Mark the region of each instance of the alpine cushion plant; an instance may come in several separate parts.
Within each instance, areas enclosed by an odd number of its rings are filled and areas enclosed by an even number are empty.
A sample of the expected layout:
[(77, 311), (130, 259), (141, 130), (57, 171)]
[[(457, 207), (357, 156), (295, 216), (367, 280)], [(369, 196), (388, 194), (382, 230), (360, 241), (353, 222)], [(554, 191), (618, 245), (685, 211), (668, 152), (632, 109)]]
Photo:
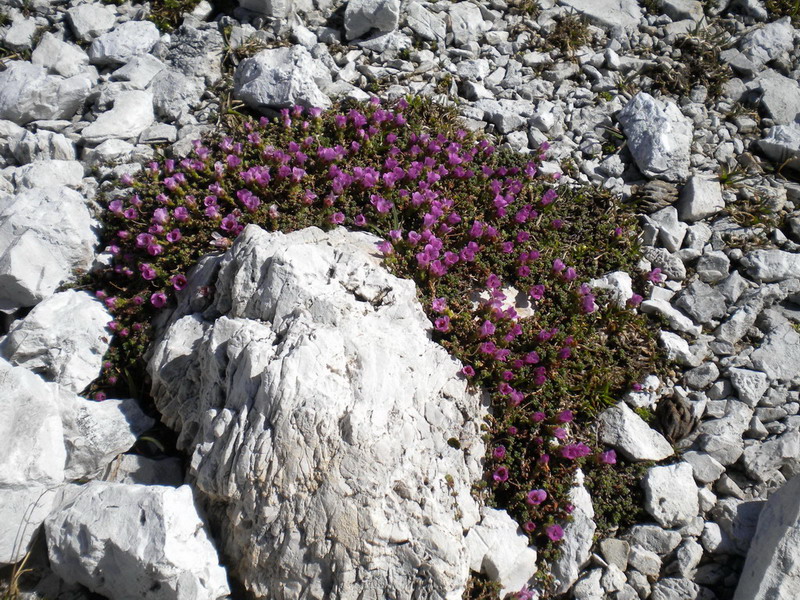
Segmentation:
[(527, 156), (497, 150), (490, 141), (461, 129), (453, 112), (416, 97), (384, 107), (377, 98), (366, 104), (341, 104), (326, 112), (316, 108), (283, 110), (275, 121), (246, 119), (233, 131), (195, 142), (190, 158), (152, 162), (109, 197), (104, 217), (107, 248), (115, 260), (95, 278), (99, 296), (113, 314), (114, 341), (98, 389), (108, 392), (123, 382), (122, 374), (144, 373), (142, 356), (152, 336), (151, 320), (161, 310), (172, 305), (187, 283), (188, 270), (206, 253), (224, 251), (248, 223), (286, 232), (312, 226), (328, 229), (339, 226), (375, 233), (387, 269), (416, 282), (420, 300), (433, 324), (432, 337), (463, 362), (462, 376), (492, 394), (492, 410), (485, 426), (488, 448), (485, 477), (478, 487), (488, 503), (508, 509), (539, 548), (558, 543), (571, 510), (566, 497), (576, 468), (609, 468), (616, 460), (605, 448), (593, 448), (587, 426), (609, 396), (640, 377), (652, 355), (653, 340), (635, 309), (621, 310), (592, 289), (587, 282), (612, 270), (632, 269), (637, 256), (633, 237), (625, 234), (635, 223), (610, 197), (559, 186), (557, 177), (538, 172), (546, 148)]

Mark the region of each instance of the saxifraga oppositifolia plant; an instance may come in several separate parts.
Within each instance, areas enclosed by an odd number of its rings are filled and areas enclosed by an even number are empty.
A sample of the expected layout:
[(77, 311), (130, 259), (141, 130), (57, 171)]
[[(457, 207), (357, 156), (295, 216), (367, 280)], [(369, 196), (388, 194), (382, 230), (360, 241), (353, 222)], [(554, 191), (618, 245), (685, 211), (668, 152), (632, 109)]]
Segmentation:
[(567, 497), (576, 469), (616, 469), (614, 452), (595, 447), (588, 433), (592, 417), (652, 365), (655, 344), (643, 318), (631, 307), (621, 308), (588, 285), (589, 280), (618, 269), (632, 270), (638, 252), (631, 231), (636, 221), (606, 195), (558, 186), (558, 175), (541, 175), (540, 168), (546, 145), (530, 156), (497, 151), (488, 140), (461, 129), (453, 112), (418, 97), (384, 107), (377, 98), (366, 104), (340, 104), (328, 111), (298, 107), (282, 110), (278, 119), (244, 120), (237, 129), (196, 143), (190, 158), (152, 162), (133, 177), (123, 176), (121, 188), (107, 198), (104, 219), (107, 249), (114, 257), (113, 263), (91, 281), (112, 315), (113, 342), (94, 397), (123, 392), (125, 380), (144, 378), (143, 355), (152, 338), (151, 321), (157, 312), (172, 305), (187, 283), (188, 270), (206, 253), (224, 251), (248, 223), (283, 233), (315, 225), (325, 230), (341, 226), (378, 235), (385, 265), (393, 274), (415, 280), (420, 300), (433, 325), (433, 338), (464, 363), (462, 376), (492, 394), (492, 412), (484, 427), (488, 448), (485, 477), (475, 488), (488, 504), (509, 510), (545, 559), (552, 558), (572, 510)]

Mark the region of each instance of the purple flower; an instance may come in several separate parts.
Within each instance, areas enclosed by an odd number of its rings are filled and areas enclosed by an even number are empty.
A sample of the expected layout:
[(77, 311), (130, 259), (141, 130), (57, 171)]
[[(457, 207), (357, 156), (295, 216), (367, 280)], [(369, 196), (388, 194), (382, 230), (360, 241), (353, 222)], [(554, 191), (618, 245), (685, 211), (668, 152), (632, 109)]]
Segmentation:
[(655, 284), (660, 283), (666, 278), (662, 273), (662, 270), (659, 268), (655, 268), (648, 273), (647, 278), (650, 281)]
[(545, 532), (548, 538), (552, 541), (556, 542), (562, 539), (564, 535), (564, 532), (561, 526), (553, 524), (555, 525), (550, 525), (545, 528)]
[(505, 456), (506, 454), (506, 450), (505, 446), (501, 445), (497, 445), (493, 450), (492, 454), (494, 458), (498, 460), (502, 460)]
[(567, 434), (566, 430), (560, 427), (556, 427), (553, 431), (553, 434), (557, 439), (561, 440), (565, 439)]
[(440, 313), (444, 311), (447, 305), (446, 300), (443, 296), (439, 298), (435, 298), (432, 302), (432, 309), (436, 312)]
[(495, 333), (496, 329), (495, 325), (486, 319), (481, 326), (479, 334), (481, 338), (484, 338), (490, 336)]
[(628, 299), (627, 303), (632, 307), (638, 307), (641, 303), (643, 301), (643, 297), (640, 295), (635, 293)]
[(173, 216), (176, 220), (180, 222), (186, 222), (189, 218), (189, 213), (186, 207), (182, 206), (178, 206), (173, 212)]
[(166, 224), (169, 220), (169, 211), (165, 208), (161, 207), (154, 210), (152, 220), (155, 223), (162, 225)]
[(475, 375), (475, 371), (473, 367), (468, 365), (466, 365), (461, 369), (461, 373), (464, 375), (468, 377), (474, 377)]
[(574, 413), (570, 410), (564, 410), (556, 415), (556, 421), (560, 423), (567, 423), (572, 421), (574, 417)]
[(444, 316), (436, 319), (434, 323), (436, 329), (441, 332), (445, 333), (450, 330), (450, 317)]
[(182, 235), (180, 229), (175, 228), (166, 235), (166, 240), (172, 243), (182, 240)]
[(560, 259), (555, 259), (553, 262), (552, 269), (555, 273), (559, 273), (563, 271), (566, 267), (565, 263)]
[(507, 481), (509, 477), (509, 471), (507, 467), (501, 466), (494, 471), (493, 476), (494, 481), (499, 483)]
[(617, 460), (615, 451), (612, 449), (601, 453), (599, 457), (599, 461), (601, 464), (612, 465), (616, 464)]
[(567, 281), (574, 281), (577, 277), (577, 273), (574, 268), (570, 267), (568, 268), (567, 268), (563, 275), (564, 279)]
[(181, 274), (176, 274), (171, 278), (171, 282), (175, 290), (179, 291), (185, 288), (187, 284), (187, 280), (185, 276)]
[(597, 308), (595, 304), (595, 296), (591, 294), (587, 294), (581, 297), (581, 311), (586, 314), (589, 314), (595, 311)]
[(562, 457), (572, 460), (586, 456), (591, 452), (590, 448), (586, 444), (579, 442), (580, 443), (566, 445), (561, 450)]
[(533, 286), (529, 291), (529, 294), (533, 300), (540, 300), (544, 296), (545, 290), (545, 285), (538, 284)]
[(367, 224), (366, 223), (366, 219), (364, 215), (362, 214), (358, 214), (354, 219), (354, 224), (357, 226), (362, 227)]
[(131, 207), (130, 207), (123, 212), (123, 216), (127, 219), (128, 219), (132, 220), (137, 218), (138, 216), (138, 212), (135, 208)]
[(159, 255), (163, 252), (163, 248), (160, 244), (152, 243), (147, 246), (146, 250), (151, 256), (155, 256)]
[(340, 212), (335, 212), (337, 213), (332, 214), (330, 218), (331, 223), (338, 225), (343, 224), (345, 220), (345, 216), (344, 213)]
[(536, 525), (531, 521), (526, 521), (523, 525), (523, 531), (524, 529), (527, 533), (531, 533), (536, 529)]
[(100, 402), (104, 401), (107, 397), (105, 393), (101, 392), (96, 392), (94, 395), (94, 400)]
[(166, 295), (162, 292), (156, 292), (151, 295), (150, 300), (151, 304), (156, 308), (160, 308), (166, 305), (167, 299)]
[(527, 503), (534, 506), (539, 505), (544, 502), (547, 498), (547, 492), (542, 489), (537, 489), (528, 492), (526, 499)]

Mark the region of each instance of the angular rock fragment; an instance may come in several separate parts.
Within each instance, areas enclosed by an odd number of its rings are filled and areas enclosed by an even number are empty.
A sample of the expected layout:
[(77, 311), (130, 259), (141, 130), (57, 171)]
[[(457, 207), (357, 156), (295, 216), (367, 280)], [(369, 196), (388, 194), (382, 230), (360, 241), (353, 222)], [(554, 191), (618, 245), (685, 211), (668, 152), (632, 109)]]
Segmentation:
[(234, 80), (234, 95), (255, 109), (291, 107), (298, 104), (307, 107), (329, 107), (332, 101), (319, 89), (330, 83), (330, 75), (327, 70), (314, 60), (306, 49), (300, 45), (296, 46), (263, 50), (241, 62), (236, 69)]
[(673, 102), (658, 100), (646, 93), (638, 92), (617, 116), (628, 140), (629, 148), (636, 164), (644, 175), (653, 178), (663, 178), (669, 181), (682, 181), (688, 177), (689, 161), (693, 130), (691, 123)]
[(108, 348), (108, 334), (107, 325), (112, 319), (102, 304), (85, 292), (70, 290), (53, 295), (40, 303), (25, 317), (15, 322), (6, 336), (0, 342), (0, 354), (14, 365), (22, 366), (41, 375), (47, 380), (56, 382), (72, 392), (79, 393), (100, 375), (104, 355)]
[(97, 239), (92, 227), (93, 222), (83, 197), (75, 191), (65, 187), (25, 189), (15, 196), (0, 196), (0, 311), (34, 305), (54, 292), (57, 286), (72, 277), (75, 269), (88, 269), (94, 260), (94, 249)]
[(198, 513), (189, 487), (146, 486), (94, 481), (83, 486), (74, 498), (51, 514), (44, 523), (51, 566), (55, 573), (67, 581), (81, 583), (94, 592), (118, 599), (153, 598), (168, 600), (216, 600), (226, 597), (230, 591), (225, 571), (221, 566), (208, 532)]
[(639, 461), (648, 460), (659, 461), (673, 454), (673, 448), (665, 438), (651, 428), (623, 402), (604, 411), (599, 418), (599, 431), (600, 439), (603, 443), (611, 446), (620, 451), (629, 460)]

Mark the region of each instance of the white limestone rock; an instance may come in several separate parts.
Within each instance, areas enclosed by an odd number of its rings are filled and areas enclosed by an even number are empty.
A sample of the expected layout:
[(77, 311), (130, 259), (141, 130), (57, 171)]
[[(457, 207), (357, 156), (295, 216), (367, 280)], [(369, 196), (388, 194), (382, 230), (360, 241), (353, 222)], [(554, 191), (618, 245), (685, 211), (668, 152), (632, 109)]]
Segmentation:
[(11, 61), (6, 64), (6, 69), (0, 73), (0, 119), (7, 119), (19, 125), (24, 125), (34, 120), (69, 119), (81, 108), (89, 95), (96, 80), (96, 74), (86, 73), (67, 78), (47, 74), (45, 67), (22, 61)]
[(64, 186), (74, 188), (80, 188), (84, 175), (84, 168), (81, 162), (73, 160), (37, 160), (14, 170), (14, 181), (18, 190), (36, 188), (48, 188)]
[(740, 48), (743, 54), (759, 67), (792, 49), (795, 31), (788, 16), (755, 29), (742, 37), (740, 44)]
[(623, 401), (604, 411), (598, 419), (600, 440), (618, 450), (627, 458), (634, 461), (643, 461), (648, 460), (659, 461), (674, 454), (673, 449), (669, 442), (659, 433), (652, 429), (633, 411)]
[(788, 125), (794, 123), (800, 111), (800, 85), (794, 79), (782, 75), (772, 70), (767, 70), (759, 75), (756, 81), (760, 89), (760, 105), (764, 112), (778, 125)]
[(617, 117), (627, 138), (631, 153), (638, 168), (648, 177), (665, 179), (669, 181), (684, 181), (688, 176), (693, 130), (691, 123), (674, 103), (664, 100), (659, 100), (644, 92), (639, 92), (628, 102)]
[(106, 326), (112, 318), (101, 303), (85, 292), (70, 290), (53, 295), (41, 302), (23, 319), (15, 321), (7, 335), (0, 342), (0, 354), (14, 365), (25, 367), (75, 393), (79, 393), (100, 375), (104, 355), (109, 346)]
[(696, 22), (701, 21), (704, 17), (703, 4), (697, 0), (662, 0), (661, 5), (662, 10), (675, 22), (689, 19)]
[(599, 279), (592, 280), (589, 285), (595, 289), (609, 290), (613, 301), (618, 307), (625, 308), (629, 299), (633, 296), (632, 279), (628, 273), (621, 271), (617, 271), (606, 275)]
[[(14, 366), (0, 357), (0, 565), (16, 562), (27, 552), (33, 535), (49, 512), (66, 482), (91, 476), (102, 470), (113, 457), (129, 449), (141, 433), (153, 425), (153, 420), (144, 415), (133, 400), (111, 400), (99, 403), (80, 398), (53, 383), (47, 383), (27, 369)], [(28, 526), (18, 530), (26, 518)]]
[(738, 395), (739, 399), (750, 407), (755, 407), (768, 388), (769, 382), (766, 374), (761, 372), (738, 368), (730, 368), (728, 374), (729, 378)]
[(347, 40), (359, 38), (374, 29), (384, 33), (394, 31), (397, 27), (399, 22), (400, 8), (400, 0), (348, 0), (344, 16), (345, 33)]
[(115, 98), (113, 108), (100, 114), (98, 118), (81, 132), (83, 139), (90, 144), (98, 144), (106, 140), (114, 138), (131, 140), (136, 138), (155, 121), (152, 92), (137, 90), (121, 91)]
[(17, 17), (13, 18), (10, 26), (3, 33), (5, 34), (2, 40), (5, 47), (11, 50), (18, 51), (30, 50), (37, 31), (37, 26), (35, 18), (27, 18), (20, 14)]
[(465, 539), (469, 554), (470, 569), (477, 573), (483, 573), (493, 580), (502, 584), (501, 596), (519, 591), (536, 574), (536, 550), (528, 546), (528, 538), (519, 529), (519, 525), (504, 511), (483, 507), (481, 511), (481, 522), (470, 529)]
[(696, 175), (689, 178), (681, 193), (678, 208), (680, 219), (687, 222), (694, 222), (712, 216), (725, 208), (720, 182), (707, 176)]
[(571, 521), (564, 526), (564, 536), (559, 545), (560, 557), (551, 565), (551, 572), (557, 581), (554, 594), (562, 594), (568, 591), (578, 578), (581, 571), (589, 561), (594, 540), (596, 525), (593, 520), (595, 515), (590, 494), (584, 485), (584, 473), (578, 468), (575, 477), (575, 484), (570, 491), (569, 499), (574, 508)]
[(770, 128), (767, 132), (766, 136), (757, 142), (760, 149), (774, 162), (778, 164), (787, 164), (796, 169), (800, 169), (800, 123), (795, 122), (788, 125), (780, 125)]
[(148, 598), (168, 600), (216, 600), (226, 597), (230, 591), (224, 567), (220, 567), (218, 557), (208, 532), (195, 507), (190, 487), (145, 486), (95, 481), (84, 485), (78, 495), (52, 513), (44, 523), (51, 569), (67, 582), (80, 583), (96, 593), (119, 599)]
[(681, 462), (673, 465), (652, 467), (643, 478), (642, 483), (646, 496), (645, 509), (661, 526), (667, 528), (683, 526), (689, 523), (699, 512), (698, 488), (694, 480), (692, 466), (685, 462)]
[(610, 29), (617, 26), (625, 28), (636, 27), (642, 19), (643, 14), (638, 2), (634, 0), (561, 0), (561, 3), (583, 14), (592, 21), (599, 25)]
[(254, 12), (278, 19), (283, 19), (291, 16), (297, 9), (297, 4), (303, 5), (304, 3), (293, 0), (237, 0), (240, 6)]
[(790, 382), (800, 375), (800, 335), (790, 324), (785, 324), (772, 330), (766, 335), (759, 348), (755, 350), (751, 356), (753, 367), (766, 374), (769, 379), (781, 382)]
[(443, 42), (445, 38), (447, 29), (447, 23), (441, 16), (428, 10), (415, 0), (413, 0), (407, 5), (406, 16), (407, 24), (414, 32), (422, 38), (429, 41)]
[(71, 77), (84, 71), (89, 64), (89, 57), (80, 47), (62, 41), (50, 32), (45, 32), (31, 56), (31, 62), (35, 65), (44, 66), (50, 74), (60, 75), (64, 77)]
[(800, 254), (774, 249), (763, 249), (748, 252), (740, 262), (747, 270), (747, 274), (758, 281), (769, 282), (781, 281), (787, 279), (800, 277)]
[(176, 121), (198, 104), (201, 96), (206, 91), (202, 81), (192, 78), (170, 69), (165, 69), (157, 73), (149, 84), (148, 89), (153, 95), (153, 105), (157, 115), (164, 118), (168, 121)]
[(99, 3), (87, 3), (69, 8), (66, 13), (67, 19), (76, 38), (86, 42), (91, 42), (97, 37), (110, 30), (114, 25), (116, 21), (116, 17), (113, 7)]
[(53, 160), (74, 161), (76, 157), (74, 144), (62, 134), (44, 130), (34, 132), (22, 130), (21, 135), (15, 138), (11, 148), (12, 153), (19, 164), (24, 165), (37, 160)]
[(485, 30), (485, 26), (482, 14), (478, 6), (469, 2), (462, 2), (453, 3), (449, 6), (450, 28), (453, 35), (453, 44), (458, 47), (463, 46), (471, 42), (477, 42), (480, 38)]
[(0, 310), (11, 310), (36, 304), (53, 293), (58, 286), (72, 277), (75, 269), (87, 269), (92, 265), (97, 238), (93, 228), (93, 221), (82, 195), (66, 187), (25, 189), (15, 196), (0, 197)]
[(673, 307), (671, 303), (665, 300), (658, 299), (643, 301), (640, 306), (640, 310), (646, 314), (657, 314), (663, 317), (668, 322), (670, 327), (674, 330), (690, 334), (694, 337), (698, 337), (701, 332), (701, 326), (695, 325), (692, 320), (677, 309)]
[(646, 223), (657, 232), (658, 240), (662, 246), (670, 252), (676, 252), (681, 248), (683, 241), (688, 229), (687, 225), (679, 220), (678, 215), (678, 210), (674, 207), (668, 206), (658, 211), (657, 211), (646, 217)]
[[(378, 238), (337, 230), (325, 233), (313, 228), (286, 235), (268, 233), (250, 224), (223, 257), (204, 262), (169, 327), (156, 344), (149, 364), (153, 396), (166, 424), (180, 431), (178, 445), (191, 456), (189, 478), (208, 503), (209, 517), (226, 536), (221, 542), (237, 577), (256, 598), (286, 599), (303, 589), (307, 594), (354, 598), (378, 589), (381, 596), (462, 597), (470, 562), (463, 534), (479, 521), (478, 507), (470, 493), (471, 483), (482, 475), (479, 400), (457, 375), (461, 365), (428, 338), (431, 327), (416, 300), (414, 284), (391, 276), (383, 269), (373, 247)], [(202, 312), (190, 291), (201, 284), (215, 287), (212, 312)], [(459, 440), (459, 451), (447, 443), (452, 438)], [(419, 579), (419, 565), (424, 563), (426, 576)]]
[(318, 61), (314, 60), (308, 51), (301, 45), (294, 46), (262, 50), (253, 56), (242, 61), (237, 67), (234, 77), (234, 95), (254, 109), (291, 107), (298, 104), (303, 106), (327, 108), (332, 102), (320, 89), (330, 84), (330, 74)]
[(136, 56), (148, 53), (158, 41), (160, 36), (156, 25), (150, 21), (127, 21), (100, 36), (93, 41), (88, 53), (92, 64), (102, 65), (126, 63)]
[(743, 445), (742, 436), (748, 428), (754, 413), (753, 409), (744, 403), (737, 400), (729, 399), (726, 405), (723, 417), (702, 422), (697, 429), (698, 436), (697, 441), (698, 447), (725, 466), (735, 463), (743, 452)]
[(760, 515), (756, 532), (752, 540), (737, 588), (733, 600), (775, 600), (800, 596), (800, 555), (800, 504), (796, 501), (800, 494), (800, 476), (795, 476), (770, 497)]
[(131, 86), (137, 89), (145, 89), (159, 72), (167, 68), (163, 62), (150, 54), (136, 57), (112, 73), (113, 80), (130, 82)]

